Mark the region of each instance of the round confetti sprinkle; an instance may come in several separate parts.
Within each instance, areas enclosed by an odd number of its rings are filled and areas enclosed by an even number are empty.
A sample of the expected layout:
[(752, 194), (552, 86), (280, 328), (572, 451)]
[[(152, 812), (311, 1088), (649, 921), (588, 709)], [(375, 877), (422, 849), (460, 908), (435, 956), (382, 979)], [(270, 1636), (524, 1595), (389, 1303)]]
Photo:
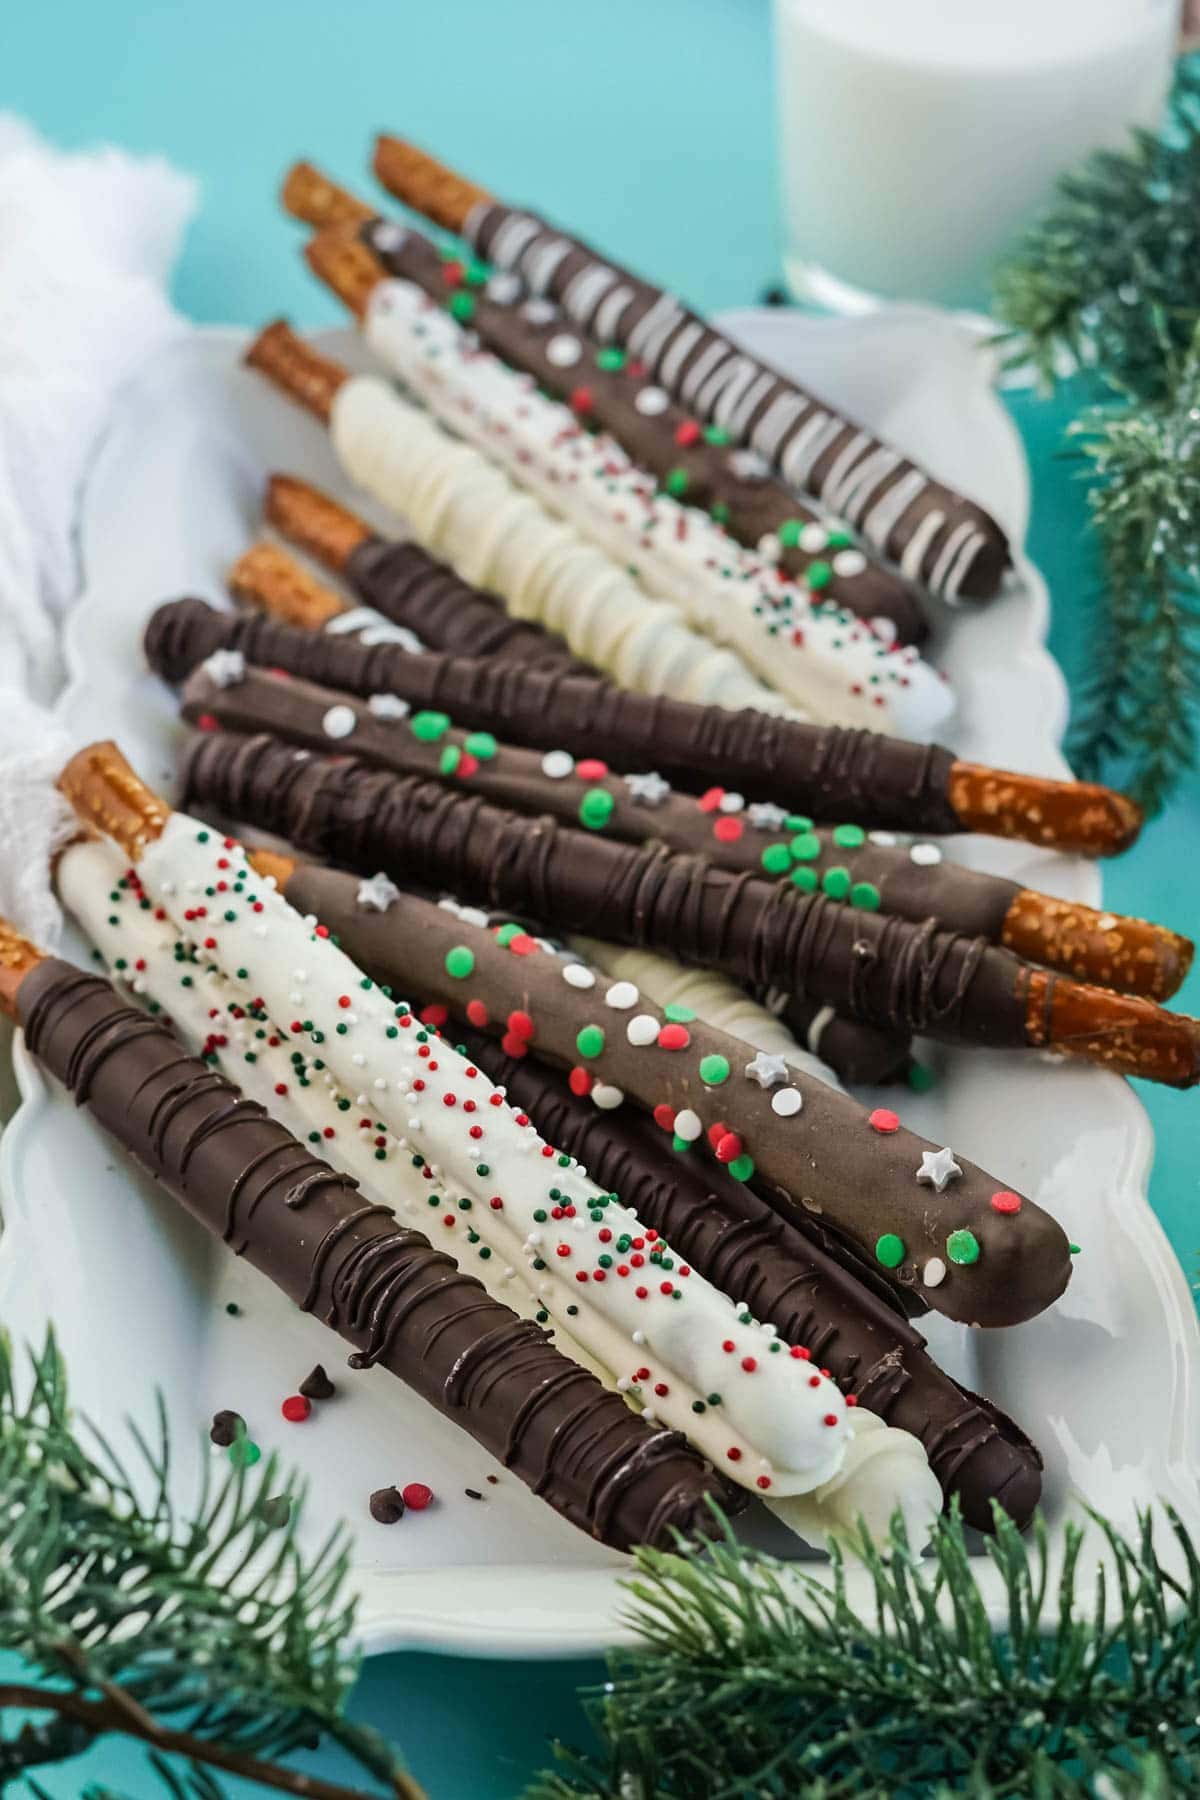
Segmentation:
[(576, 1048), (580, 1055), (586, 1057), (595, 1057), (602, 1053), (605, 1043), (605, 1034), (603, 1029), (596, 1025), (589, 1025), (582, 1028), (576, 1037)]
[(761, 864), (768, 873), (777, 874), (786, 872), (791, 864), (792, 857), (788, 845), (781, 842), (771, 844), (765, 847), (761, 854)]
[(791, 872), (790, 879), (793, 885), (801, 891), (808, 893), (815, 892), (818, 885), (818, 877), (817, 872), (811, 865), (799, 864)]
[(584, 964), (576, 962), (569, 962), (563, 965), (562, 975), (567, 984), (578, 990), (586, 990), (594, 987), (596, 980), (595, 973)]
[(659, 1024), (656, 1018), (648, 1014), (639, 1014), (629, 1020), (626, 1030), (628, 1041), (635, 1046), (644, 1047), (656, 1042), (659, 1034)]
[(433, 1490), (424, 1483), (415, 1482), (406, 1484), (402, 1490), (402, 1496), (405, 1506), (412, 1510), (418, 1511), (426, 1509), (434, 1499)]
[(1021, 1211), (1022, 1203), (1021, 1197), (1013, 1191), (1001, 1190), (991, 1196), (991, 1207), (998, 1213), (1005, 1215), (1012, 1215)]
[(739, 818), (732, 816), (721, 816), (715, 822), (713, 828), (713, 834), (717, 841), (724, 843), (731, 843), (739, 841), (744, 831), (744, 825)]
[(928, 1260), (923, 1267), (921, 1279), (924, 1285), (931, 1287), (939, 1286), (944, 1280), (947, 1273), (946, 1263), (942, 1259), (934, 1257)]
[(833, 578), (833, 571), (831, 565), (825, 561), (818, 560), (810, 564), (805, 574), (805, 580), (810, 588), (818, 591), (828, 586)]
[(889, 1109), (883, 1108), (877, 1108), (870, 1113), (868, 1122), (872, 1129), (881, 1134), (892, 1134), (899, 1130), (900, 1121), (897, 1114)]
[(459, 746), (450, 743), (442, 751), (439, 760), (439, 771), (444, 774), (453, 774), (458, 768), (463, 759), (463, 753)]
[(473, 732), (464, 739), (464, 747), (467, 752), (481, 761), (493, 760), (497, 754), (497, 741), (490, 732)]
[(681, 1051), (690, 1044), (690, 1034), (683, 1024), (673, 1022), (665, 1024), (658, 1034), (658, 1043), (661, 1048), (670, 1051)]
[(842, 824), (835, 827), (832, 835), (834, 843), (841, 848), (852, 849), (861, 847), (865, 842), (866, 835), (864, 829), (855, 824)]
[(451, 722), (447, 714), (435, 711), (426, 710), (419, 712), (412, 717), (411, 728), (414, 735), (422, 742), (434, 742), (441, 738), (450, 727)]
[(331, 706), (324, 714), (322, 720), (322, 729), (325, 735), (334, 739), (342, 739), (353, 733), (357, 722), (356, 715), (350, 706), (342, 704)]
[(779, 1116), (790, 1117), (800, 1112), (803, 1105), (803, 1097), (799, 1090), (791, 1087), (786, 1087), (778, 1090), (773, 1094), (771, 1102), (772, 1110)]
[(951, 1262), (960, 1265), (972, 1265), (980, 1258), (980, 1245), (974, 1234), (969, 1229), (960, 1229), (951, 1233), (947, 1240), (947, 1254)]
[(846, 899), (850, 892), (852, 883), (849, 870), (842, 866), (834, 866), (825, 871), (821, 883), (823, 891), (828, 897), (840, 901)]
[(881, 1265), (890, 1269), (895, 1269), (903, 1262), (905, 1254), (905, 1246), (903, 1240), (895, 1233), (885, 1233), (876, 1240), (875, 1255)]
[(311, 1403), (308, 1398), (298, 1393), (285, 1398), (281, 1405), (281, 1415), (290, 1422), (297, 1423), (307, 1420), (311, 1413)]
[(941, 863), (943, 859), (942, 849), (935, 843), (921, 842), (912, 845), (909, 852), (910, 861), (918, 866), (928, 867), (935, 866)]
[(813, 831), (805, 830), (793, 838), (790, 845), (791, 854), (799, 861), (813, 861), (821, 855), (821, 843), (819, 838)]
[(614, 797), (604, 788), (592, 788), (585, 793), (581, 800), (579, 808), (579, 817), (582, 824), (590, 830), (602, 830), (611, 817), (615, 806)]
[(743, 1182), (749, 1181), (755, 1172), (755, 1164), (749, 1154), (743, 1153), (730, 1162), (728, 1166), (729, 1173), (737, 1180)]
[(712, 1053), (702, 1058), (699, 1065), (700, 1080), (707, 1085), (720, 1085), (728, 1079), (730, 1074), (730, 1064), (724, 1056), (718, 1053)]
[(640, 996), (637, 986), (632, 981), (619, 981), (610, 986), (605, 995), (605, 1002), (611, 1008), (622, 1011), (631, 1009), (637, 1002)]
[(674, 1116), (673, 1127), (675, 1135), (689, 1143), (696, 1141), (702, 1134), (703, 1128), (702, 1121), (693, 1109), (683, 1109)]
[(803, 525), (798, 538), (798, 547), (808, 555), (816, 555), (827, 548), (829, 541), (828, 534), (823, 526), (814, 521)]
[(870, 882), (862, 881), (853, 884), (850, 890), (850, 899), (851, 905), (862, 910), (878, 911), (882, 902), (879, 889)]
[(574, 758), (565, 750), (551, 750), (543, 756), (541, 765), (542, 771), (548, 778), (556, 780), (567, 778), (573, 773), (575, 765)]
[(582, 354), (582, 347), (578, 339), (565, 332), (550, 339), (546, 346), (545, 352), (547, 360), (554, 368), (569, 368), (579, 361)]
[(635, 397), (635, 408), (641, 415), (649, 417), (657, 416), (666, 411), (670, 403), (669, 395), (661, 388), (656, 386), (648, 386), (641, 389)]
[(445, 956), (445, 968), (447, 973), (455, 979), (465, 979), (475, 970), (475, 957), (473, 952), (468, 946), (460, 945), (450, 949)]
[(680, 1002), (670, 1002), (662, 1008), (667, 1020), (677, 1023), (689, 1023), (694, 1021), (696, 1017), (694, 1010)]
[(624, 1092), (614, 1085), (597, 1082), (592, 1089), (591, 1096), (593, 1103), (602, 1110), (614, 1110), (624, 1102)]

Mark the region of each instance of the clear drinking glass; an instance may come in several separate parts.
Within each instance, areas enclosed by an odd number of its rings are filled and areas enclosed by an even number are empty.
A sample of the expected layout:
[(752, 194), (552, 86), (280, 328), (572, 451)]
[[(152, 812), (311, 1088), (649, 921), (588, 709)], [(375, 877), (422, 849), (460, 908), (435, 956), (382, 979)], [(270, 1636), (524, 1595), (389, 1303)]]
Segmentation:
[(987, 305), (989, 270), (1047, 198), (1056, 177), (1093, 148), (1123, 144), (1130, 124), (1155, 124), (1167, 93), (1180, 21), (1180, 0), (774, 0), (786, 276), (795, 296), (843, 311), (865, 310), (882, 298), (917, 298), (966, 307)]

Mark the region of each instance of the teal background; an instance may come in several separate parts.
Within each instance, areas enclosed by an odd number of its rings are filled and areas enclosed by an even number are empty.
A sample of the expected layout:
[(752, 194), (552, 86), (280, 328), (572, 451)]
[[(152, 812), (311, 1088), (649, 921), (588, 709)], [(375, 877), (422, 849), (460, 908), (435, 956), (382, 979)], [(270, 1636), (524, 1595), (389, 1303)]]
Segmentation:
[[(753, 301), (778, 272), (769, 19), (767, 0), (609, 0), (596, 10), (561, 0), (351, 0), (340, 6), (308, 0), (48, 0), (4, 8), (0, 26), (0, 100), (66, 147), (106, 141), (166, 156), (201, 179), (201, 206), (177, 274), (175, 300), (196, 320), (257, 324), (283, 310), (302, 326), (341, 319), (299, 266), (296, 234), (275, 206), (277, 181), (292, 158), (308, 154), (349, 184), (370, 190), (364, 169), (372, 133), (386, 127), (430, 146), (464, 171), (559, 218), (647, 275), (669, 282), (707, 310)], [(546, 1758), (546, 1739), (582, 1732), (574, 1686), (603, 1677), (599, 1663), (524, 1666), (408, 1655), (375, 1659), (360, 1680), (354, 1709), (398, 1739), (434, 1800), (510, 1800)], [(1076, 396), (1046, 402), (1023, 393), (1009, 398), (1033, 465), (1035, 504), (1029, 551), (1047, 576), (1055, 604), (1051, 643), (1074, 690), (1086, 672), (1098, 578), (1078, 482), (1060, 447)], [(1106, 871), (1106, 902), (1115, 909), (1159, 917), (1199, 937), (1200, 782), (1194, 779), (1128, 857)], [(1195, 1100), (1141, 1087), (1159, 1140), (1151, 1197), (1190, 1273), (1198, 1246)], [(55, 1797), (79, 1793), (86, 1775), (140, 1797), (152, 1786), (136, 1754), (105, 1748), (43, 1781)], [(1193, 975), (1178, 1003), (1200, 1013), (1200, 976)]]

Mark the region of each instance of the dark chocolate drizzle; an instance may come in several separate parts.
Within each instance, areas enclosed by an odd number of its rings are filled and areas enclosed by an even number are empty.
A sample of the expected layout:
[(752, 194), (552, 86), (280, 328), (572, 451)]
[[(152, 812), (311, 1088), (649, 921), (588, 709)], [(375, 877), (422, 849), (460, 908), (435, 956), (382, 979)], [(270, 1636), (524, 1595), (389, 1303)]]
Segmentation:
[(993, 1404), (961, 1387), (935, 1364), (918, 1332), (826, 1252), (780, 1218), (757, 1195), (719, 1170), (680, 1160), (651, 1122), (627, 1111), (603, 1112), (571, 1094), (562, 1079), (531, 1058), (513, 1060), (491, 1040), (457, 1023), (445, 1031), (534, 1119), (541, 1133), (584, 1163), (595, 1180), (620, 1192), (644, 1222), (666, 1236), (677, 1252), (717, 1287), (742, 1299), (756, 1317), (775, 1324), (785, 1342), (803, 1345), (861, 1405), (920, 1438), (947, 1499), (957, 1495), (967, 1523), (984, 1530), (992, 1528), (991, 1502), (996, 1499), (1021, 1527), (1028, 1523), (1040, 1494), (1041, 1456), (1019, 1427)]
[(746, 709), (734, 711), (626, 691), (604, 681), (483, 660), (411, 653), (395, 645), (367, 645), (332, 634), (307, 632), (264, 617), (223, 614), (199, 599), (186, 599), (159, 606), (146, 628), (145, 650), (152, 669), (176, 684), (217, 648), (239, 649), (250, 664), (275, 668), (361, 696), (393, 692), (416, 708), (442, 710), (460, 724), (486, 730), (515, 743), (567, 749), (579, 757), (599, 757), (621, 770), (658, 769), (682, 788), (701, 791), (714, 781), (822, 820), (943, 834), (962, 830), (949, 801), (949, 778), (955, 759), (951, 750), (844, 727), (812, 725)]
[[(620, 1549), (642, 1542), (671, 1546), (675, 1527), (692, 1536), (712, 1527), (705, 1497), (726, 1498), (726, 1488), (676, 1433), (653, 1432), (589, 1374), (567, 1363), (534, 1325), (522, 1322), (416, 1232), (398, 1228), (388, 1207), (363, 1204), (353, 1181), (337, 1175), (201, 1060), (185, 1057), (166, 1025), (125, 1004), (106, 982), (49, 958), (24, 976), (17, 1000), (29, 1048), (166, 1189), (215, 1234), (241, 1238), (246, 1256), (301, 1307), (318, 1312), (353, 1346), (356, 1366), (381, 1362), (508, 1465), (570, 1520)], [(271, 1194), (286, 1173), (302, 1205)]]

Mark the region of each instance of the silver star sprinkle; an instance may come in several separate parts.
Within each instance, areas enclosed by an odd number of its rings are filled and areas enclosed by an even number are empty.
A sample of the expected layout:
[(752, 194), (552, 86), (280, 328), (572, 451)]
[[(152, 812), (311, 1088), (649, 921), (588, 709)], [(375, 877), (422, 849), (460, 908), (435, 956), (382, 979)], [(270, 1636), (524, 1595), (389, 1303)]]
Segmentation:
[(784, 809), (772, 803), (753, 803), (747, 809), (747, 818), (753, 829), (761, 831), (778, 831), (782, 829), (788, 815)]
[(747, 1078), (756, 1081), (761, 1088), (766, 1089), (781, 1081), (786, 1081), (789, 1076), (788, 1065), (783, 1057), (759, 1050), (751, 1062), (746, 1065), (744, 1072)]
[(358, 888), (356, 897), (358, 906), (368, 910), (384, 912), (399, 898), (400, 890), (382, 871), (369, 879), (362, 881)]
[(921, 1165), (917, 1172), (917, 1181), (933, 1187), (938, 1193), (942, 1193), (951, 1181), (961, 1176), (963, 1172), (961, 1167), (955, 1160), (952, 1150), (947, 1146), (939, 1150), (923, 1152)]
[(201, 664), (204, 670), (217, 687), (224, 689), (238, 684), (244, 680), (246, 667), (244, 655), (238, 650), (217, 649)]
[(671, 792), (670, 784), (656, 772), (628, 774), (624, 778), (630, 794), (630, 798), (637, 804), (653, 807), (661, 805)]

